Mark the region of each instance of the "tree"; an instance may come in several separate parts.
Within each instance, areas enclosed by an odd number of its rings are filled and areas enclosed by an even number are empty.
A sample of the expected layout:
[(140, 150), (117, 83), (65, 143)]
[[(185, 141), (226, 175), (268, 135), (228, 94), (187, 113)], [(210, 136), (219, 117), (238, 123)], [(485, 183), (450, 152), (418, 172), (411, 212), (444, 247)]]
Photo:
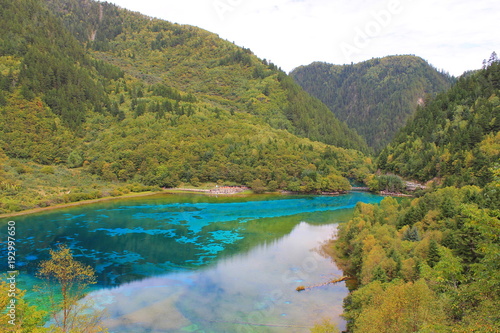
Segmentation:
[(387, 282), (388, 279), (386, 271), (379, 265), (377, 265), (373, 271), (372, 280), (373, 281)]
[(427, 258), (427, 262), (430, 267), (433, 268), (435, 264), (439, 262), (441, 258), (439, 251), (439, 248), (437, 242), (433, 239), (432, 239), (429, 244), (429, 248)]
[(487, 59), (483, 60), (483, 69), (485, 69), (495, 63), (500, 61), (495, 51), (493, 51), (488, 61), (486, 60)]
[(422, 266), (422, 276), (428, 281), (430, 286), (434, 286), (437, 291), (444, 292), (452, 290), (456, 291), (464, 277), (463, 274), (464, 269), (461, 258), (454, 255), (451, 250), (441, 245), (438, 250), (438, 254), (440, 259), (432, 268), (424, 263)]
[(399, 177), (395, 175), (384, 175), (376, 177), (378, 181), (379, 190), (383, 190), (391, 192), (397, 192), (395, 193), (401, 192), (404, 188), (404, 184), (403, 180)]
[(412, 241), (412, 242), (416, 242), (421, 240), (421, 237), (419, 231), (417, 227), (413, 226), (413, 227), (406, 229), (404, 233), (403, 234), (403, 240)]
[[(5, 291), (0, 294), (0, 308), (9, 310), (9, 306), (15, 306), (15, 313), (13, 317), (9, 316), (9, 312), (8, 312), (0, 317), (0, 330), (4, 332), (31, 333), (45, 332), (48, 330), (41, 327), (44, 323), (45, 312), (37, 309), (35, 306), (31, 306), (24, 300), (25, 291), (22, 291), (17, 288), (13, 289), (8, 283), (7, 278), (3, 278), (0, 282), (0, 290)], [(12, 298), (12, 294), (16, 294), (14, 298)]]
[(266, 188), (263, 182), (259, 179), (256, 179), (251, 182), (250, 186), (254, 193), (262, 193), (266, 191)]
[(82, 158), (81, 153), (75, 150), (70, 153), (67, 160), (67, 164), (69, 168), (77, 168), (82, 166), (84, 161), (83, 156)]
[(313, 333), (338, 333), (339, 331), (336, 325), (329, 320), (328, 319), (324, 319), (321, 324), (315, 324), (313, 328), (311, 328), (310, 332)]
[(268, 184), (267, 186), (268, 190), (272, 192), (276, 191), (279, 187), (279, 185), (277, 181), (273, 180), (271, 180)]
[(97, 283), (94, 271), (91, 267), (74, 260), (71, 250), (65, 245), (60, 245), (57, 250), (50, 250), (51, 259), (41, 262), (38, 273), (38, 277), (42, 278), (45, 282), (43, 289), (48, 292), (53, 311), (52, 318), (54, 325), (63, 332), (104, 332), (107, 331), (98, 325), (103, 314), (96, 312), (89, 314), (90, 305), (85, 303), (79, 302), (84, 295), (86, 289), (89, 285)]
[[(447, 331), (440, 327), (445, 323), (445, 317), (439, 301), (435, 294), (427, 285), (423, 280), (419, 280), (414, 283), (410, 282), (405, 284), (400, 281), (394, 283), (387, 286), (385, 292), (373, 294), (371, 299), (363, 305), (363, 310), (355, 324), (355, 328), (352, 332), (362, 332), (366, 333), (373, 332), (438, 332)], [(365, 291), (361, 289), (354, 293), (361, 293)]]
[[(387, 279), (387, 275), (384, 275), (385, 271), (382, 273), (383, 268), (381, 267), (381, 263), (385, 260), (386, 256), (384, 249), (378, 244), (375, 244), (368, 252), (366, 256), (363, 261), (363, 265), (360, 279), (362, 284), (367, 284), (372, 281), (377, 280), (381, 280), (385, 281)], [(366, 239), (364, 249), (369, 247), (367, 239)], [(369, 238), (373, 241), (376, 239), (372, 236), (373, 237), (366, 237)]]
[(351, 189), (351, 187), (349, 181), (345, 178), (339, 175), (336, 175), (332, 174), (322, 179), (321, 190), (328, 192), (347, 191)]

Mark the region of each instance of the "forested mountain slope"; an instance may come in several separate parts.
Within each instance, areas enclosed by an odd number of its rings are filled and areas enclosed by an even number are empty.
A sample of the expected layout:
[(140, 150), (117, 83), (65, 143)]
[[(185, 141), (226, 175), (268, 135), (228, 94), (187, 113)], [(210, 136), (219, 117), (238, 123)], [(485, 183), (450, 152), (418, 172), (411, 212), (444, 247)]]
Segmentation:
[(359, 285), (344, 301), (344, 315), (348, 322), (348, 331), (353, 333), (380, 332), (500, 332), (500, 267), (498, 261), (500, 229), (499, 215), (500, 211), (500, 174), (497, 168), (495, 180), (485, 187), (467, 186), (460, 189), (453, 187), (443, 188), (417, 199), (399, 202), (392, 198), (385, 198), (379, 206), (360, 204), (356, 207), (355, 216), (350, 222), (342, 225), (333, 247), (343, 268), (358, 279)]
[(392, 140), (397, 130), (401, 128), (416, 110), (417, 105), (424, 103), (426, 97), (449, 88), (454, 79), (449, 76), (439, 72), (422, 59), (414, 56), (390, 56), (382, 58), (377, 58), (351, 65), (335, 65), (318, 62), (296, 68), (290, 74), (305, 90), (325, 103), (335, 115), (364, 137), (370, 146), (379, 151)]
[(500, 104), (498, 96), (500, 92), (500, 63), (493, 54), (484, 69), (461, 78), (449, 91), (440, 94), (417, 112), (415, 116), (378, 158), (382, 168), (410, 177), (425, 179), (438, 176), (443, 178), (444, 185), (452, 186), (430, 187), (427, 194), (415, 199), (399, 201), (388, 197), (377, 206), (358, 203), (353, 220), (340, 226), (338, 237), (329, 249), (346, 272), (357, 278), (358, 284), (344, 302), (344, 316), (348, 321), (348, 332), (500, 332), (500, 267), (498, 257), (500, 250)]
[(436, 178), (444, 178), (444, 184), (460, 186), (471, 184), (484, 185), (492, 180), (492, 167), (500, 162), (500, 62), (493, 57), (486, 69), (461, 77), (455, 85), (448, 91), (440, 94), (435, 98), (428, 102), (426, 106), (418, 109), (414, 117), (398, 134), (392, 143), (383, 150), (378, 159), (379, 168), (423, 181), (427, 181)]
[(0, 158), (2, 162), (0, 176), (1, 213), (106, 195), (127, 183), (141, 184), (128, 188), (140, 189), (144, 186), (175, 186), (181, 183), (226, 182), (247, 184), (258, 179), (264, 187), (304, 191), (346, 188), (345, 176), (364, 176), (372, 163), (359, 150), (368, 150), (363, 140), (334, 117), (326, 106), (306, 93), (276, 66), (260, 60), (249, 51), (222, 40), (215, 35), (194, 27), (176, 25), (118, 8), (110, 4), (85, 1), (0, 0)]
[(194, 94), (203, 100), (218, 105), (227, 110), (250, 113), (263, 119), (274, 128), (287, 130), (294, 134), (341, 147), (366, 151), (366, 146), (363, 140), (344, 124), (329, 114), (327, 107), (306, 93), (285, 74), (274, 65), (259, 59), (248, 49), (242, 48), (219, 38), (217, 35), (196, 27), (171, 23), (121, 9), (110, 4), (79, 0), (48, 0), (49, 5), (61, 18), (70, 31), (91, 49), (95, 50), (94, 56), (117, 65), (128, 73), (147, 84), (164, 83), (179, 90)]

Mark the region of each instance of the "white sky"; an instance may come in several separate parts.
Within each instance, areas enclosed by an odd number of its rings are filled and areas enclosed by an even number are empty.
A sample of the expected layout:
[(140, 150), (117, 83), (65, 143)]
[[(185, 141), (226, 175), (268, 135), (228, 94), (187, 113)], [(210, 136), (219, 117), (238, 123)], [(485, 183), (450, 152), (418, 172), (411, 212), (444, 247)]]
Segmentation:
[(377, 57), (399, 54), (412, 54), (422, 57), (434, 66), (457, 76), (468, 70), (481, 68), (483, 61), (494, 51), (500, 54), (500, 35), (498, 27), (500, 22), (500, 1), (495, 0), (265, 0), (106, 0), (128, 9), (176, 23), (194, 25), (217, 34), (222, 38), (251, 49), (257, 56), (270, 60), (287, 72), (300, 65), (306, 65), (314, 61), (322, 61), (335, 64), (355, 63)]

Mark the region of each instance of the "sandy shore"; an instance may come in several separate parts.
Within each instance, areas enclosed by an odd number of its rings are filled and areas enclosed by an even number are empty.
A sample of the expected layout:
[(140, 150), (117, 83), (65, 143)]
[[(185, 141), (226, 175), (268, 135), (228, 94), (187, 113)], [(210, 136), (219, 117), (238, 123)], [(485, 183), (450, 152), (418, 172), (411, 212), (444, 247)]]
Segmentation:
[(243, 186), (222, 186), (211, 189), (183, 188), (166, 188), (163, 190), (167, 193), (193, 193), (206, 194), (224, 195), (245, 194), (252, 193), (250, 188)]
[(396, 192), (381, 191), (380, 190), (379, 195), (385, 196), (402, 197), (414, 197), (413, 195), (409, 194), (398, 193)]

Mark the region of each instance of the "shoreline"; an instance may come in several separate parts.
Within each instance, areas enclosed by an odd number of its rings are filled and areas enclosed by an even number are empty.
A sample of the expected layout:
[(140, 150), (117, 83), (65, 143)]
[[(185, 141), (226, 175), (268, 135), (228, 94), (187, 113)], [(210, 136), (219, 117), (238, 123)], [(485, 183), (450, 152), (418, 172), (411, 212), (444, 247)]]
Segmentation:
[[(45, 207), (34, 208), (16, 212), (0, 214), (0, 219), (8, 218), (33, 214), (59, 209), (87, 205), (107, 201), (131, 198), (136, 198), (164, 194), (173, 194), (186, 193), (206, 195), (210, 196), (213, 195), (225, 195), (229, 196), (247, 194), (246, 191), (230, 193), (223, 193), (211, 192), (211, 190), (203, 189), (175, 188), (168, 188), (161, 191), (151, 192), (144, 192), (124, 195), (113, 197), (107, 197), (61, 204)], [(324, 193), (316, 194), (314, 195), (329, 196), (335, 196), (347, 194), (351, 192), (357, 192), (351, 190), (344, 193)], [(405, 196), (412, 197), (412, 195), (399, 194), (395, 193), (379, 193), (379, 195), (400, 197)], [(279, 193), (283, 195), (296, 195), (301, 193), (288, 191), (280, 191)]]
[(378, 194), (382, 196), (402, 197), (413, 197), (415, 196), (411, 194), (407, 194), (394, 192), (380, 191)]
[(0, 214), (0, 219), (13, 217), (33, 214), (41, 212), (59, 209), (64, 208), (80, 206), (102, 202), (121, 199), (132, 198), (144, 197), (149, 196), (168, 193), (164, 191), (160, 191), (156, 192), (145, 192), (130, 194), (123, 195), (114, 197), (107, 197), (95, 199), (74, 202), (44, 207), (34, 208), (16, 212)]
[[(168, 188), (160, 191), (150, 192), (143, 192), (123, 195), (111, 197), (112, 196), (95, 199), (86, 200), (55, 205), (44, 207), (33, 208), (16, 212), (0, 214), (0, 219), (27, 215), (34, 214), (42, 212), (65, 208), (87, 205), (102, 202), (114, 200), (143, 197), (156, 195), (163, 194), (174, 194), (185, 193), (207, 195), (234, 195), (230, 193), (211, 193), (210, 190), (198, 189), (176, 188)], [(246, 194), (245, 193), (238, 193), (233, 194)]]
[(210, 195), (227, 195), (246, 194), (253, 193), (249, 187), (245, 186), (220, 186), (210, 189), (188, 188), (164, 188), (164, 192), (165, 191), (173, 193), (179, 192), (186, 193), (200, 193)]

